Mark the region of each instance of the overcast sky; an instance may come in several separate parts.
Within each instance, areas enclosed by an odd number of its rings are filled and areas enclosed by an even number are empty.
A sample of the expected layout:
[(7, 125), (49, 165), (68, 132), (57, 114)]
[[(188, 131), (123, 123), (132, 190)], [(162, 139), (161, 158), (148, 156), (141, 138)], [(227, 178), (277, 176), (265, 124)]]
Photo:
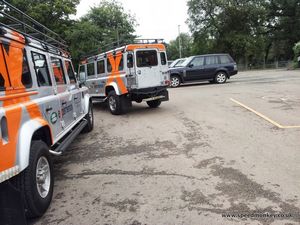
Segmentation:
[[(173, 0), (175, 1), (167, 0), (117, 0), (123, 4), (125, 11), (135, 16), (139, 25), (136, 29), (136, 34), (142, 38), (163, 38), (168, 42), (174, 39), (178, 36), (178, 25), (180, 25), (181, 32), (189, 32), (188, 26), (186, 25), (187, 15), (187, 11), (186, 0)], [(76, 19), (87, 13), (91, 6), (95, 6), (101, 2), (101, 0), (81, 0), (81, 1), (77, 8), (77, 12)]]

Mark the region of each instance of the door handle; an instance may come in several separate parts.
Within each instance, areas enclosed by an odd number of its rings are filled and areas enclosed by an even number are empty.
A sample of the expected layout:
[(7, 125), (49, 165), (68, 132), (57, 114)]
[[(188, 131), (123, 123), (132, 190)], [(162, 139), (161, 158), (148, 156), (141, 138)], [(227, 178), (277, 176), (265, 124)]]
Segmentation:
[(50, 110), (51, 112), (53, 108), (50, 106), (49, 105), (46, 109), (47, 114)]
[(79, 98), (76, 96), (75, 95), (74, 100), (77, 100)]
[(67, 104), (66, 100), (65, 102), (64, 100), (62, 103), (63, 106)]

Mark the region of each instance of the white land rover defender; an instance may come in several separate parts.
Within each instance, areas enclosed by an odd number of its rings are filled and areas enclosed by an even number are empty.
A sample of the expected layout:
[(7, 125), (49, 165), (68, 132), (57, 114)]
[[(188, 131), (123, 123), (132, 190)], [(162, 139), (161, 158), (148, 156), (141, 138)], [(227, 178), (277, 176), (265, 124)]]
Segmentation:
[[(93, 128), (93, 113), (91, 100), (86, 87), (80, 87), (76, 80), (70, 56), (63, 41), (56, 34), (5, 1), (1, 1), (0, 46), (0, 200), (0, 224), (25, 224), (17, 221), (22, 220), (22, 213), (10, 215), (15, 210), (12, 205), (20, 207), (24, 204), (27, 217), (39, 217), (47, 210), (52, 198), (54, 180), (51, 156), (62, 154), (81, 131), (90, 132)], [(11, 28), (20, 25), (18, 30)], [(18, 192), (20, 197), (15, 200)], [(31, 32), (35, 34), (33, 38)]]
[(125, 113), (127, 107), (131, 105), (133, 100), (140, 104), (143, 100), (152, 108), (158, 107), (162, 101), (168, 101), (169, 99), (167, 88), (170, 85), (167, 61), (166, 50), (164, 45), (161, 39), (149, 40), (151, 39), (140, 39), (138, 43), (126, 45), (100, 54), (89, 57), (83, 60), (80, 65), (78, 74), (80, 79), (89, 89), (89, 93), (93, 100), (100, 102), (107, 101), (111, 114), (118, 115)]

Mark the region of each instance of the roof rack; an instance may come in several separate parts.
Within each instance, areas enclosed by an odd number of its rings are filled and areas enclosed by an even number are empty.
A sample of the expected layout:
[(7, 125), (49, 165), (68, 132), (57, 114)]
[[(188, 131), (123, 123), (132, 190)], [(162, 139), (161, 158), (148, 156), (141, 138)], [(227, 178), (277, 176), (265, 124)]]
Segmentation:
[(95, 55), (101, 54), (106, 52), (110, 50), (116, 49), (130, 44), (165, 44), (164, 39), (134, 39), (134, 41), (130, 42), (122, 40), (117, 41), (97, 48), (98, 49), (93, 50), (82, 56), (81, 55), (81, 59), (83, 59), (91, 57)]
[[(54, 47), (62, 49), (67, 50), (68, 47), (65, 41), (56, 33), (49, 29), (20, 10), (6, 1), (4, 0), (0, 0), (0, 24), (4, 26), (14, 30), (24, 35), (41, 42), (44, 44)], [(4, 19), (4, 23), (2, 23)]]

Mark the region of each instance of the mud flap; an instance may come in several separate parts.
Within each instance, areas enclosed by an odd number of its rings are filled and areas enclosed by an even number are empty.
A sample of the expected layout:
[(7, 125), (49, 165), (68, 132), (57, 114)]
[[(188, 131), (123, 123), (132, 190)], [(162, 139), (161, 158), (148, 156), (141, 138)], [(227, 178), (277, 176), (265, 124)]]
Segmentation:
[(1, 225), (27, 225), (26, 219), (25, 217), (24, 204), (23, 197), (20, 191), (19, 191), (8, 181), (7, 181), (0, 184), (0, 220)]

